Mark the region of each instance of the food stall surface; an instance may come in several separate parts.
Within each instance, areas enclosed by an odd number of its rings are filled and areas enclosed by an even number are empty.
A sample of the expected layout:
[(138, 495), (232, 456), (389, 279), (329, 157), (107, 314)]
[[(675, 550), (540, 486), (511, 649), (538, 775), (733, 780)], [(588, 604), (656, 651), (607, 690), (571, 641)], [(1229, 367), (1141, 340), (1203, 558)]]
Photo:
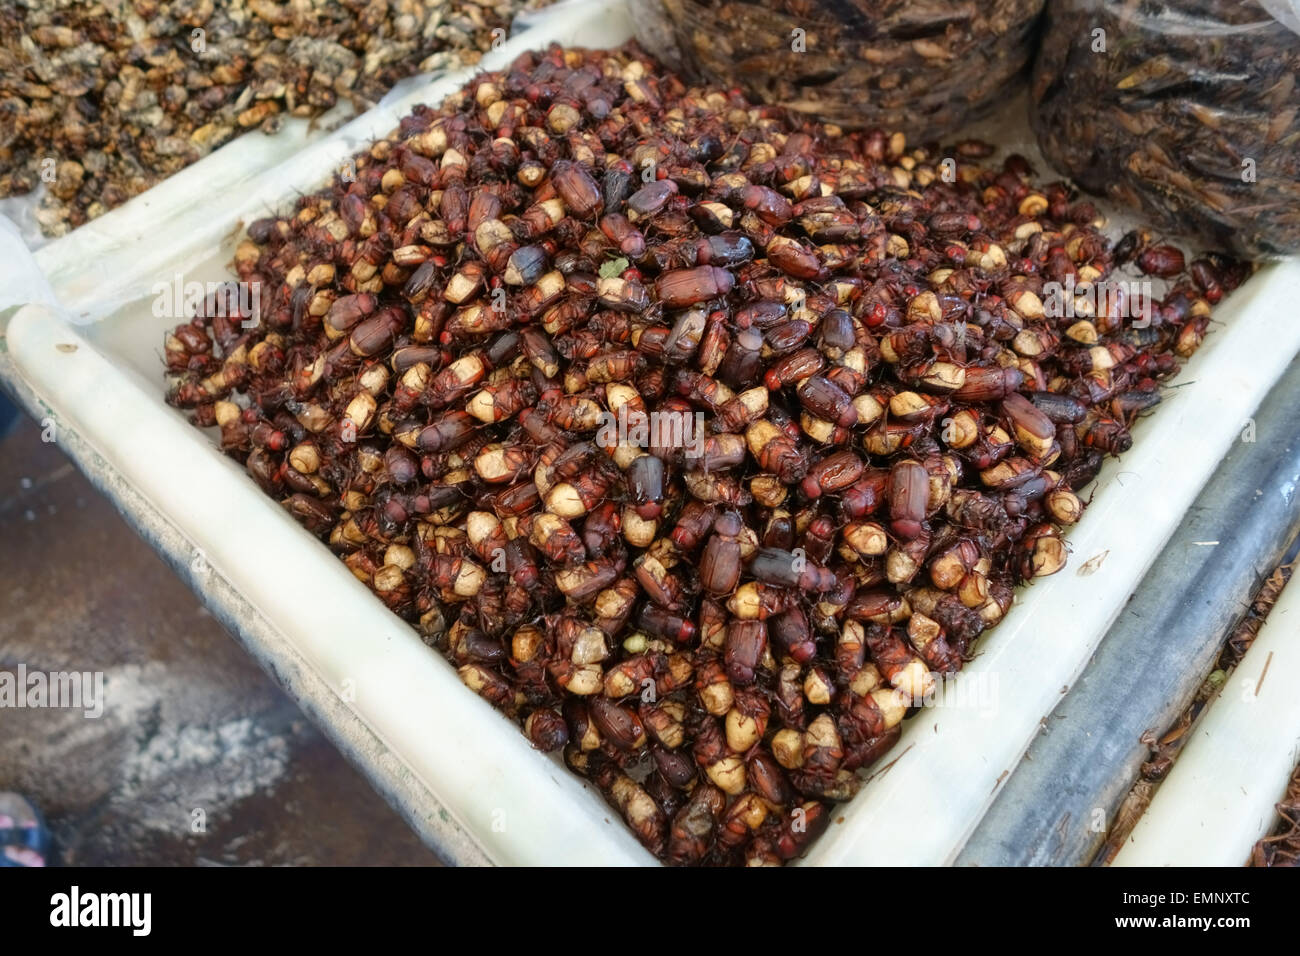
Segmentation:
[(20, 791), (42, 808), (53, 830), (56, 863), (78, 865), (436, 865), (438, 860), (200, 604), (189, 590), (52, 443), (42, 443), (40, 426), (25, 416), (0, 445), (0, 671), (103, 673), (103, 714), (94, 718), (72, 708), (5, 709), (0, 737), (0, 790)]

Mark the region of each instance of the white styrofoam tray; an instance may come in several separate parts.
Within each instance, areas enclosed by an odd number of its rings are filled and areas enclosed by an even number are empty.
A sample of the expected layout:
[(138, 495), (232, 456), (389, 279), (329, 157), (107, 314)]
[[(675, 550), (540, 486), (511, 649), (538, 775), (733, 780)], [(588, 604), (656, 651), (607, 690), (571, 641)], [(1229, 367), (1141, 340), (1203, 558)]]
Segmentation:
[[(515, 727), (461, 685), (454, 670), (370, 594), (330, 552), (317, 544), (215, 448), (215, 441), (162, 403), (162, 333), (180, 319), (152, 315), (153, 287), (182, 273), (186, 281), (223, 279), (242, 225), (290, 202), (297, 192), (324, 181), (356, 150), (392, 129), (415, 102), (435, 102), (465, 81), (461, 73), (372, 111), (278, 166), (250, 178), (226, 168), (221, 150), (167, 182), (168, 202), (129, 203), (36, 254), (65, 311), (29, 307), (15, 314), (6, 332), (10, 358), (31, 388), (67, 428), (73, 429), (163, 517), (184, 532), (203, 561), (266, 619), (498, 864), (653, 863), (605, 803), (555, 759), (535, 752)], [(936, 864), (951, 860), (1063, 691), (1077, 677), (1127, 597), (1250, 414), (1300, 347), (1300, 323), (1288, 321), (1287, 310), (1300, 296), (1300, 264), (1284, 263), (1265, 268), (1219, 309), (1215, 330), (1151, 419), (1139, 426), (1134, 450), (1102, 471), (1090, 509), (1068, 538), (1074, 556), (1066, 570), (1027, 589), (1002, 625), (981, 640), (979, 657), (958, 676), (956, 691), (909, 721), (899, 746), (806, 857), (808, 863)], [(483, 60), (483, 69), (499, 68), (524, 49), (555, 42), (596, 47), (617, 45), (633, 34), (623, 0), (564, 8)], [(1019, 113), (1001, 118), (1008, 140), (1032, 157)]]

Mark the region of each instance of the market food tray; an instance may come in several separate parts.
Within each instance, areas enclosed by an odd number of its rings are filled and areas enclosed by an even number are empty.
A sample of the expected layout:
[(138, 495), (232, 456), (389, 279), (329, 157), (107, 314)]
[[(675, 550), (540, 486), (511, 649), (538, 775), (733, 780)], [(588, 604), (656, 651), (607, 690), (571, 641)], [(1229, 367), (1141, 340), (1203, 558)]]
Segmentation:
[[(6, 357), (26, 402), (84, 448), (80, 463), (111, 476), (119, 508), (185, 572), (202, 596), (336, 739), (366, 739), (348, 753), (410, 819), (439, 819), (448, 825), (421, 831), (449, 860), (506, 864), (654, 864), (599, 794), (555, 759), (533, 750), (516, 727), (462, 685), (455, 671), (217, 449), (214, 439), (163, 403), (162, 335), (177, 319), (153, 314), (159, 283), (224, 280), (242, 226), (329, 178), (352, 153), (392, 129), (415, 102), (436, 103), (471, 74), (450, 75), (364, 115), (273, 168), (245, 178), (200, 163), (169, 181), (183, 204), (129, 203), (99, 219), (93, 232), (78, 231), (41, 249), (36, 257), (63, 308), (26, 307), (12, 316), (3, 332)], [(1067, 534), (1072, 559), (1064, 571), (1023, 590), (1003, 623), (980, 640), (977, 655), (938, 702), (906, 722), (902, 739), (853, 801), (837, 808), (830, 828), (803, 859), (804, 864), (940, 864), (952, 860), (1062, 693), (1072, 684), (1203, 484), (1300, 347), (1300, 326), (1287, 314), (1300, 297), (1300, 263), (1266, 266), (1218, 308), (1213, 330), (1153, 415), (1136, 427), (1133, 451), (1104, 467), (1084, 519)], [(523, 50), (552, 42), (599, 47), (617, 46), (634, 32), (622, 2), (595, 2), (561, 9), (483, 60), (483, 69), (499, 68)], [(1024, 117), (1009, 104), (1004, 142), (1026, 140)], [(275, 661), (292, 660), (302, 673), (280, 674)]]

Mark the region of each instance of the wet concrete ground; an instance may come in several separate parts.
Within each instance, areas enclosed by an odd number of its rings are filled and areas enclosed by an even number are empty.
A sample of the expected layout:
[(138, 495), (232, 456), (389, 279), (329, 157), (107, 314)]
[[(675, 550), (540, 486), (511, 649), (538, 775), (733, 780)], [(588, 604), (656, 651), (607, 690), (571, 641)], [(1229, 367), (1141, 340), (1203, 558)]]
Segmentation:
[(29, 419), (0, 442), (0, 671), (99, 671), (104, 673), (104, 714), (95, 720), (76, 709), (0, 709), (0, 790), (17, 790), (36, 802), (48, 818), (56, 843), (56, 862), (72, 865), (430, 865), (438, 862), (401, 820), (317, 731), (74, 467)]

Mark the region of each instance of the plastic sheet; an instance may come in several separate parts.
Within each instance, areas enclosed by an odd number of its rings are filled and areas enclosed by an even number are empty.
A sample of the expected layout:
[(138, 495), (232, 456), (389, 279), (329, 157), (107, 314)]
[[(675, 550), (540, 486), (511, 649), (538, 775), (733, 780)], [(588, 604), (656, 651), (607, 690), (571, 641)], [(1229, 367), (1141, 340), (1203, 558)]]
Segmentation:
[(1300, 252), (1300, 0), (1057, 0), (1051, 3), (1033, 78), (1033, 126), (1046, 157), (1083, 187), (1130, 206), (1162, 230), (1198, 239), (1254, 259)]
[(741, 87), (749, 96), (850, 128), (877, 127), (904, 132), (917, 139), (939, 138), (982, 114), (1005, 94), (1007, 86), (1031, 61), (1043, 0), (926, 0), (919, 2), (848, 0), (778, 0), (773, 4), (736, 0), (636, 0), (633, 4), (639, 42), (679, 72), (715, 84)]

